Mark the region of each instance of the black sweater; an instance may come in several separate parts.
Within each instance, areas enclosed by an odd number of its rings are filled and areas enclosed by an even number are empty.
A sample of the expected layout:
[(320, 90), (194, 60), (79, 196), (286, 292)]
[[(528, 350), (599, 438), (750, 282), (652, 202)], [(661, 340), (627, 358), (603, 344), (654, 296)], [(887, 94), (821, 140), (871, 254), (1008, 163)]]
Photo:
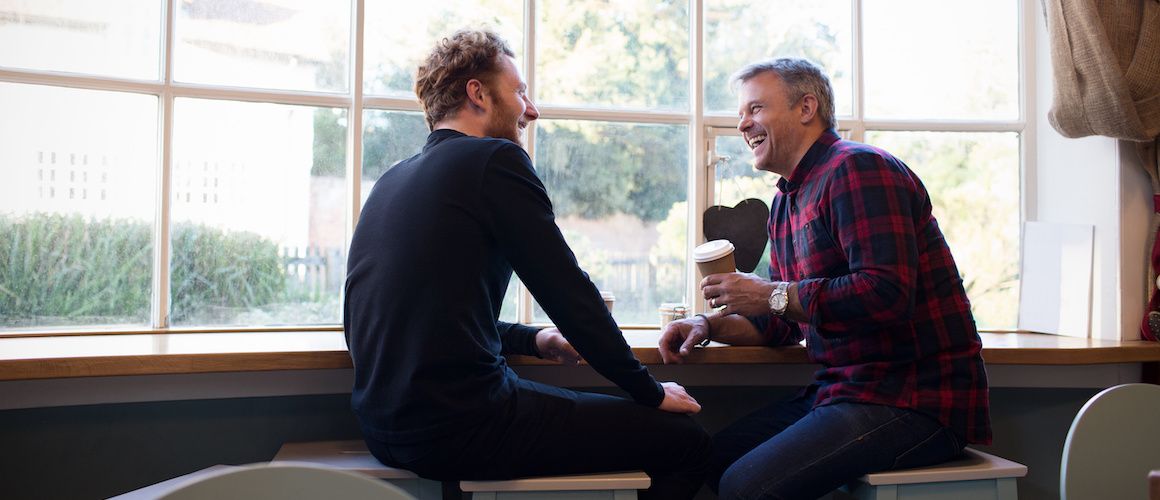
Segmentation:
[(352, 405), (366, 432), (379, 440), (399, 442), (440, 436), (499, 407), (512, 393), (517, 376), (508, 366), (502, 354), (535, 354), (535, 328), (497, 321), (513, 268), (560, 330), (590, 365), (642, 404), (656, 407), (664, 397), (661, 387), (633, 355), (587, 274), (582, 271), (555, 223), (550, 200), (525, 151), (509, 140), (471, 137), (450, 129), (433, 131), (421, 153), (394, 166), (377, 181), (365, 205), (351, 243), (348, 262), (344, 314), (345, 335), (355, 369)]

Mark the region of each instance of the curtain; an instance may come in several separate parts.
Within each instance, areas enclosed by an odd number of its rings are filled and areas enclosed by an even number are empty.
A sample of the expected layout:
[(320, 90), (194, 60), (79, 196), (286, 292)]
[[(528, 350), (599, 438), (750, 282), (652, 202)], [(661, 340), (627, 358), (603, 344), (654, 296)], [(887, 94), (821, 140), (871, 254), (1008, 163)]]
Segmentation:
[(1054, 90), (1052, 107), (1048, 115), (1049, 122), (1062, 136), (1074, 138), (1096, 134), (1133, 142), (1152, 181), (1155, 207), (1151, 231), (1151, 274), (1149, 279), (1150, 297), (1147, 314), (1141, 321), (1141, 337), (1151, 340), (1160, 339), (1160, 298), (1155, 277), (1160, 270), (1160, 232), (1160, 161), (1157, 157), (1157, 148), (1160, 144), (1160, 0), (1041, 0), (1046, 16), (1053, 69)]

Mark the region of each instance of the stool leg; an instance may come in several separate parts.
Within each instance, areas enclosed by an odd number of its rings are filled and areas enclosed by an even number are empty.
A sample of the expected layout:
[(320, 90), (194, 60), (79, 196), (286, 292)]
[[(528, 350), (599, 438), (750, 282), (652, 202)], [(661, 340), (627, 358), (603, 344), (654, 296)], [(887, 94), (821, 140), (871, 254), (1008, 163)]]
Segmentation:
[(876, 500), (897, 500), (899, 492), (897, 485), (880, 485), (875, 488), (876, 495), (872, 498)]
[(637, 500), (637, 490), (614, 490), (613, 495), (613, 500)]
[(1018, 496), (1017, 491), (1017, 482), (1015, 478), (1004, 478), (996, 480), (997, 500), (1017, 500)]

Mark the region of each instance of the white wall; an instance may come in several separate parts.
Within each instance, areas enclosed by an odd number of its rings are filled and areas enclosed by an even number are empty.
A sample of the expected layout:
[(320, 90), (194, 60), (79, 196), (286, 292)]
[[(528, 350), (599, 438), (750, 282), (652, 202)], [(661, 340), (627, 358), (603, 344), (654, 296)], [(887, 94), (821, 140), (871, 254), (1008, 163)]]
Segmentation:
[(1042, 9), (1036, 7), (1036, 83), (1034, 91), (1036, 129), (1035, 152), (1037, 157), (1032, 212), (1036, 220), (1046, 222), (1090, 224), (1095, 227), (1094, 235), (1091, 337), (1101, 339), (1137, 339), (1138, 325), (1144, 309), (1147, 274), (1147, 235), (1151, 210), (1151, 187), (1131, 144), (1100, 136), (1071, 139), (1062, 136), (1047, 122), (1047, 113), (1051, 109), (1053, 86), (1049, 44)]
[(1144, 170), (1134, 142), (1120, 141), (1120, 155), (1121, 161), (1120, 196), (1121, 231), (1120, 250), (1121, 293), (1120, 298), (1123, 328), (1122, 333), (1124, 339), (1139, 339), (1139, 324), (1145, 312), (1148, 295), (1155, 286), (1149, 278), (1150, 269), (1151, 241), (1153, 209), (1151, 180)]

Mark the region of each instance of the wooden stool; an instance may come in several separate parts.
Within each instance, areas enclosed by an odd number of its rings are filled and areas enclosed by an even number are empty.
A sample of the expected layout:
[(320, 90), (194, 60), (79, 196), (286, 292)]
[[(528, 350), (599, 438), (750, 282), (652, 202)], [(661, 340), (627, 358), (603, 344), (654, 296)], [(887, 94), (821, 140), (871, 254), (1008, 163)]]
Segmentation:
[(460, 481), (461, 490), (472, 494), (473, 500), (515, 500), (519, 499), (588, 500), (608, 499), (613, 500), (636, 500), (638, 489), (647, 489), (651, 483), (649, 476), (643, 472), (635, 471), (614, 473), (535, 477), (500, 481)]
[(381, 463), (370, 454), (363, 440), (352, 440), (348, 441), (329, 441), (294, 443), (285, 443), (271, 462), (298, 462), (316, 464), (363, 474), (384, 480), (400, 488), (420, 500), (438, 500), (442, 498), (442, 486), (440, 482), (421, 478), (410, 471), (389, 467)]
[(1017, 500), (1016, 478), (1026, 476), (1027, 466), (966, 447), (964, 458), (932, 466), (881, 472), (866, 475), (847, 487), (850, 495), (859, 500), (893, 500), (935, 498), (942, 500), (973, 500), (980, 499)]

